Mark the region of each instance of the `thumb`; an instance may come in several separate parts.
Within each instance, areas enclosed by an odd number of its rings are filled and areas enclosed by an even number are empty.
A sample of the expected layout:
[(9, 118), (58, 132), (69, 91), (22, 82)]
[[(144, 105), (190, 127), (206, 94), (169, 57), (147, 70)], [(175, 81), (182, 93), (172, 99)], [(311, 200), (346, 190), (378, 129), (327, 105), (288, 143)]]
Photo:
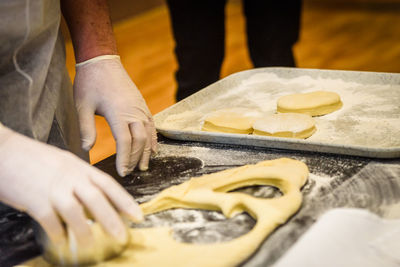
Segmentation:
[(87, 151), (89, 151), (93, 146), (95, 142), (96, 138), (96, 131), (95, 120), (94, 111), (90, 109), (81, 108), (79, 109), (78, 110), (78, 115), (80, 132), (81, 136), (82, 148)]

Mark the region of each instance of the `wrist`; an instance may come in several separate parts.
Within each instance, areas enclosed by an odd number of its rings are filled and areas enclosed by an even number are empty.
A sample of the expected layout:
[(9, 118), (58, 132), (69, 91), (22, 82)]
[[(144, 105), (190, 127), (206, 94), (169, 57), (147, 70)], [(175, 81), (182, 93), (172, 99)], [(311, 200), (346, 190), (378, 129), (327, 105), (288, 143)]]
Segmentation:
[(97, 56), (95, 57), (84, 61), (76, 64), (76, 68), (83, 67), (81, 66), (89, 65), (96, 62), (104, 60), (116, 60), (114, 59), (120, 60), (120, 56), (118, 55), (111, 54), (109, 55), (103, 55)]
[(83, 49), (83, 51), (77, 52), (76, 53), (75, 60), (76, 58), (76, 63), (78, 64), (97, 57), (107, 55), (118, 55), (118, 53), (116, 47), (115, 48), (105, 47), (99, 47), (101, 48), (97, 48), (91, 49), (93, 48)]

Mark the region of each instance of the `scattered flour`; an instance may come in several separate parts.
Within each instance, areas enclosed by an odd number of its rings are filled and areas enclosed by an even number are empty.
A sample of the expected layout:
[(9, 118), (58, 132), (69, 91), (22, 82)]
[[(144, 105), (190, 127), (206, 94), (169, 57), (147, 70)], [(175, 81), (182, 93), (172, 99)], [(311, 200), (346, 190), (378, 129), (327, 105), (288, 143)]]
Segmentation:
[(310, 173), (308, 179), (315, 182), (315, 183), (314, 187), (309, 194), (308, 197), (312, 198), (314, 195), (318, 194), (321, 188), (325, 187), (329, 187), (330, 183), (336, 178), (325, 175)]

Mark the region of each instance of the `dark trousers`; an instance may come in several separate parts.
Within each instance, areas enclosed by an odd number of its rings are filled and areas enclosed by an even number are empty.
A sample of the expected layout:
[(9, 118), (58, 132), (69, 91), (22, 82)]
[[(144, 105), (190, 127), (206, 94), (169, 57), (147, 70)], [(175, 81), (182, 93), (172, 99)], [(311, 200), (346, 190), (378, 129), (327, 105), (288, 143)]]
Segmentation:
[[(176, 44), (175, 52), (179, 66), (176, 75), (178, 86), (176, 97), (178, 101), (185, 98), (219, 79), (222, 62), (224, 57), (225, 35), (225, 8), (226, 0), (166, 0), (169, 7), (174, 36)], [(246, 19), (247, 42), (251, 59), (255, 67), (283, 66), (294, 67), (295, 63), (292, 47), (298, 39), (299, 31), (301, 4), (301, 0), (243, 0)]]

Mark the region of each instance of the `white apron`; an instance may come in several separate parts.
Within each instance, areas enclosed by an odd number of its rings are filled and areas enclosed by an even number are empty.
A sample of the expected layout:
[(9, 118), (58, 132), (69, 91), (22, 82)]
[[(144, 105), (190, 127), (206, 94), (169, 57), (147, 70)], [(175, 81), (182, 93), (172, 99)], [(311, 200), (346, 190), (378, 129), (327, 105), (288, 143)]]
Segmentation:
[(59, 0), (0, 0), (0, 121), (6, 126), (27, 136), (72, 152), (84, 159), (88, 159), (87, 154), (81, 149), (79, 131), (76, 112), (73, 102), (71, 83), (65, 65), (65, 57), (64, 42), (59, 30), (61, 15)]

